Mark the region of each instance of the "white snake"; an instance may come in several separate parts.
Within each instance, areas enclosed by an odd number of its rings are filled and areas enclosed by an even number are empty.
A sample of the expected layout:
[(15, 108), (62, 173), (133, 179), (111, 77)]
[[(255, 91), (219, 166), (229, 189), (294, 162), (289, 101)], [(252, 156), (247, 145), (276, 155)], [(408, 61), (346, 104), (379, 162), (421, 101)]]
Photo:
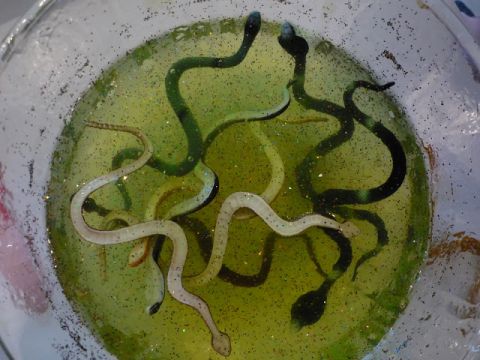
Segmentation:
[(189, 284), (197, 286), (203, 285), (207, 283), (217, 276), (221, 268), (227, 244), (229, 224), (235, 212), (241, 208), (248, 208), (255, 212), (272, 230), (283, 236), (293, 236), (298, 234), (311, 227), (315, 226), (334, 229), (341, 231), (343, 235), (349, 238), (360, 234), (358, 229), (352, 222), (346, 222), (341, 224), (332, 219), (317, 214), (307, 215), (295, 221), (287, 221), (279, 217), (265, 201), (263, 198), (258, 195), (246, 192), (238, 192), (230, 195), (223, 203), (218, 215), (214, 232), (213, 246), (211, 255), (207, 266), (200, 274), (185, 279)]
[[(284, 183), (285, 173), (283, 162), (276, 148), (262, 130), (259, 122), (250, 122), (249, 127), (251, 132), (260, 142), (271, 165), (271, 175), (269, 184), (260, 196), (270, 204), (279, 193)], [(203, 187), (198, 194), (173, 206), (161, 217), (165, 219), (171, 219), (179, 215), (185, 215), (202, 206), (212, 194), (216, 185), (216, 175), (201, 159), (194, 169), (194, 175), (203, 182)], [(287, 87), (283, 91), (282, 102), (271, 109), (256, 111), (242, 111), (227, 115), (221, 122), (222, 126), (243, 121), (262, 120), (277, 116), (286, 110), (290, 103), (290, 94)], [(190, 178), (179, 178), (175, 177), (160, 186), (149, 200), (145, 213), (145, 221), (156, 219), (156, 207), (169, 193), (184, 186), (186, 181), (188, 187), (195, 186)], [(129, 257), (129, 266), (136, 266), (145, 260), (150, 249), (148, 239), (145, 239), (131, 250)], [(157, 265), (151, 268), (158, 280), (159, 288), (158, 292), (160, 296), (154, 304), (162, 304), (164, 292), (164, 277), (162, 271)], [(255, 213), (240, 210), (235, 214), (234, 218), (244, 220), (252, 217)], [(216, 129), (215, 124), (206, 131), (207, 137)], [(146, 312), (150, 312), (149, 307)]]
[[(155, 306), (159, 306), (163, 301), (165, 294), (165, 282), (163, 273), (151, 255), (153, 249), (152, 248), (150, 238), (146, 237), (141, 239), (142, 241), (135, 245), (133, 249), (130, 252), (128, 260), (128, 266), (135, 267), (141, 264), (146, 260), (148, 265), (151, 269), (149, 272), (150, 279), (146, 282), (153, 284), (153, 287), (147, 287), (145, 292), (147, 304), (153, 304), (146, 307), (146, 314), (152, 314), (152, 308)], [(140, 223), (140, 219), (134, 215), (124, 210), (115, 210), (106, 215), (103, 222), (102, 229), (111, 230), (115, 221), (121, 221), (130, 226)], [(102, 245), (103, 249), (106, 245)]]
[[(114, 211), (110, 211), (104, 218), (102, 224), (102, 229), (109, 230), (113, 230), (113, 226), (117, 220), (125, 223), (130, 226), (137, 224), (141, 222), (139, 218), (131, 213), (124, 210), (116, 210)], [(136, 245), (132, 250), (129, 255), (128, 266), (135, 267), (141, 264), (146, 258), (148, 251), (149, 245), (148, 238), (143, 238), (141, 242)]]
[(145, 151), (139, 159), (126, 166), (94, 179), (83, 186), (74, 196), (71, 202), (70, 213), (72, 222), (76, 230), (83, 239), (96, 244), (107, 245), (128, 242), (144, 237), (161, 234), (169, 237), (173, 243), (173, 252), (167, 278), (168, 290), (175, 299), (196, 309), (200, 314), (211, 331), (213, 348), (219, 353), (225, 356), (229, 356), (231, 349), (229, 336), (219, 331), (212, 317), (207, 304), (199, 297), (190, 293), (183, 288), (182, 281), (182, 273), (188, 249), (188, 245), (185, 234), (179, 225), (170, 220), (150, 221), (111, 231), (102, 231), (91, 228), (85, 223), (82, 212), (83, 204), (90, 194), (105, 185), (131, 173), (142, 167), (153, 154), (153, 146), (146, 136), (138, 129), (125, 126), (103, 124), (92, 122), (86, 122), (87, 126), (95, 128), (128, 132), (136, 136), (142, 141)]
[[(225, 356), (229, 355), (231, 351), (231, 345), (228, 335), (219, 331), (212, 317), (207, 304), (199, 297), (190, 293), (183, 288), (182, 281), (182, 273), (188, 250), (187, 240), (184, 232), (180, 226), (171, 220), (155, 220), (133, 225), (116, 230), (104, 231), (93, 229), (86, 224), (82, 212), (83, 204), (90, 194), (109, 183), (114, 181), (135, 171), (145, 165), (153, 153), (153, 146), (146, 136), (138, 129), (126, 126), (103, 124), (92, 122), (86, 122), (87, 126), (95, 128), (128, 132), (138, 137), (143, 143), (145, 150), (141, 157), (132, 163), (126, 166), (94, 179), (83, 186), (73, 197), (71, 202), (70, 213), (73, 225), (81, 237), (87, 241), (101, 245), (119, 244), (154, 235), (165, 235), (172, 240), (174, 248), (167, 278), (168, 290), (175, 299), (196, 309), (200, 314), (211, 331), (213, 348), (219, 353)], [(241, 208), (249, 208), (262, 218), (266, 224), (279, 234), (285, 236), (291, 236), (296, 235), (313, 226), (320, 226), (339, 230), (347, 237), (351, 237), (359, 233), (358, 229), (352, 223), (346, 222), (342, 224), (320, 215), (307, 215), (293, 222), (286, 221), (279, 217), (265, 201), (262, 197), (251, 193), (239, 192), (230, 195), (224, 202), (220, 210), (216, 223), (212, 253), (208, 264), (204, 271), (198, 275), (187, 279), (194, 285), (206, 284), (216, 276), (220, 270), (227, 245), (229, 224), (235, 212)]]

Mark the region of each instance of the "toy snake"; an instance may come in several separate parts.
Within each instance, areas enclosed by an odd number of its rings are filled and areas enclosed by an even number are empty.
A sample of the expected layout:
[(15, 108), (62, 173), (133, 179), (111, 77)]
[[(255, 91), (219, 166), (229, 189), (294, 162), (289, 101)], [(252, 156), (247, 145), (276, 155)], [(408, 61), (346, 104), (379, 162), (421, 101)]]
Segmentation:
[(279, 217), (265, 201), (263, 198), (255, 194), (244, 192), (237, 192), (228, 196), (223, 203), (218, 215), (214, 232), (212, 253), (206, 267), (200, 274), (184, 279), (194, 286), (204, 285), (217, 276), (221, 268), (227, 244), (229, 225), (234, 213), (241, 208), (248, 208), (255, 212), (271, 229), (280, 235), (285, 236), (291, 236), (299, 234), (309, 228), (314, 226), (332, 229), (340, 232), (348, 238), (359, 234), (359, 231), (355, 225), (349, 222), (340, 224), (334, 220), (318, 214), (307, 215), (295, 221), (287, 221)]
[[(400, 144), (393, 134), (380, 123), (375, 121), (360, 111), (352, 101), (353, 92), (359, 87), (363, 87), (376, 91), (386, 90), (392, 83), (382, 86), (378, 86), (362, 81), (354, 82), (344, 94), (345, 106), (348, 110), (328, 101), (313, 98), (306, 93), (304, 86), (305, 81), (306, 57), (309, 49), (308, 44), (304, 39), (296, 35), (294, 28), (288, 23), (284, 23), (278, 43), (295, 59), (294, 79), (292, 85), (295, 99), (304, 107), (335, 116), (340, 122), (340, 131), (319, 143), (307, 156), (296, 170), (297, 180), (300, 190), (305, 197), (312, 199), (315, 212), (332, 216), (334, 212), (348, 218), (355, 218), (368, 221), (377, 228), (377, 245), (375, 249), (362, 256), (355, 267), (353, 278), (355, 278), (359, 266), (377, 253), (388, 241), (388, 236), (383, 222), (380, 217), (365, 210), (355, 210), (336, 207), (343, 204), (365, 204), (383, 199), (395, 192), (402, 183), (406, 172), (406, 162), (404, 153)], [(311, 180), (311, 171), (317, 157), (326, 154), (350, 139), (353, 134), (354, 128), (353, 117), (382, 140), (391, 152), (393, 163), (392, 172), (388, 180), (377, 188), (366, 190), (353, 190), (333, 189), (317, 194), (313, 188)], [(301, 296), (292, 307), (291, 313), (293, 322), (300, 327), (313, 324), (322, 316), (326, 305), (328, 291), (335, 282), (348, 268), (352, 260), (352, 249), (349, 240), (337, 232), (325, 228), (324, 231), (335, 241), (340, 250), (339, 258), (333, 267), (333, 271), (318, 289), (307, 293)]]
[[(261, 17), (259, 12), (252, 12), (247, 19), (244, 28), (244, 35), (242, 43), (236, 53), (228, 57), (190, 57), (182, 59), (173, 64), (167, 73), (165, 80), (166, 94), (171, 106), (184, 130), (188, 144), (188, 150), (187, 155), (184, 160), (177, 164), (173, 164), (165, 162), (157, 157), (153, 156), (149, 159), (147, 165), (160, 171), (167, 175), (181, 176), (186, 174), (194, 168), (203, 155), (204, 144), (200, 129), (190, 109), (181, 95), (179, 87), (179, 82), (182, 75), (187, 71), (192, 69), (205, 67), (221, 69), (230, 68), (238, 65), (244, 60), (260, 29), (261, 23)], [(119, 152), (114, 158), (112, 162), (112, 169), (118, 169), (126, 159), (137, 159), (143, 151), (141, 149), (133, 148), (128, 148)], [(131, 205), (131, 200), (126, 190), (123, 180), (119, 178), (117, 185), (124, 199), (125, 209), (130, 209)]]
[(73, 197), (70, 208), (71, 219), (74, 227), (81, 237), (87, 241), (102, 245), (117, 244), (132, 241), (143, 237), (155, 235), (165, 235), (172, 240), (174, 248), (167, 278), (168, 288), (171, 295), (177, 300), (196, 309), (205, 321), (212, 335), (212, 346), (219, 353), (225, 356), (229, 355), (231, 350), (230, 339), (227, 335), (219, 331), (212, 317), (207, 304), (199, 297), (190, 293), (183, 288), (182, 281), (182, 273), (188, 250), (188, 244), (184, 233), (180, 226), (174, 222), (167, 220), (146, 222), (115, 230), (107, 231), (96, 230), (86, 224), (82, 214), (82, 205), (90, 194), (103, 186), (135, 171), (145, 165), (153, 153), (153, 146), (146, 136), (139, 130), (131, 127), (103, 124), (88, 121), (87, 126), (103, 129), (128, 132), (138, 137), (143, 143), (145, 150), (139, 159), (126, 166), (94, 179), (82, 187)]
[[(270, 271), (273, 258), (274, 245), (279, 236), (272, 231), (267, 237), (260, 253), (262, 257), (259, 271), (255, 274), (249, 275), (241, 274), (231, 269), (223, 263), (218, 275), (219, 278), (236, 286), (245, 287), (256, 287), (261, 285), (265, 282)], [(211, 256), (213, 244), (213, 238), (210, 230), (201, 220), (188, 216), (176, 218), (179, 224), (188, 228), (195, 234), (203, 259), (208, 262)], [(322, 276), (327, 277), (315, 256), (311, 239), (305, 235), (301, 236), (305, 242), (309, 256), (316, 267), (318, 273)]]

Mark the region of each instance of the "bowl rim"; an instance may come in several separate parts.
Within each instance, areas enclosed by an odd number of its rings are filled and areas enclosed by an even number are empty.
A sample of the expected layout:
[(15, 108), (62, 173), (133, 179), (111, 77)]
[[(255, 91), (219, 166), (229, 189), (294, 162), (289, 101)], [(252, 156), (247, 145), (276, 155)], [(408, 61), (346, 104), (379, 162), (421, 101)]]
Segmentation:
[[(448, 0), (417, 0), (419, 6), (427, 8), (442, 22), (458, 41), (465, 50), (477, 68), (480, 69), (480, 45), (475, 39), (461, 20), (459, 11), (456, 11), (445, 2)], [(39, 21), (58, 0), (36, 0), (35, 2), (24, 15), (19, 18), (0, 43), (0, 75), (6, 64), (14, 52), (21, 44), (23, 39), (38, 20)]]
[[(22, 41), (27, 36), (29, 31), (34, 27), (36, 22), (40, 20), (48, 11), (53, 4), (57, 3), (57, 0), (37, 0), (35, 4), (18, 21), (0, 44), (0, 74), (14, 52), (22, 46)], [(423, 0), (422, 3), (424, 3), (456, 39), (466, 51), (477, 68), (480, 69), (480, 48), (473, 37), (459, 18), (449, 6), (444, 2), (447, 0)], [(8, 353), (8, 349), (0, 337), (0, 358), (3, 350), (7, 359), (14, 358)]]

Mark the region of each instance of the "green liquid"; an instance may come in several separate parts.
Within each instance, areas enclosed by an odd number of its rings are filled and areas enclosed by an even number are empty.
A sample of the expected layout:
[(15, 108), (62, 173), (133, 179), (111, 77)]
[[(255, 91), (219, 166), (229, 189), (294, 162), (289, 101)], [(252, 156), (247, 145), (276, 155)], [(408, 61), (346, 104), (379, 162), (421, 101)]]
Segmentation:
[[(111, 352), (121, 359), (220, 359), (210, 345), (210, 332), (197, 312), (173, 299), (168, 293), (158, 313), (151, 317), (144, 311), (149, 304), (145, 294), (154, 292), (157, 286), (152, 279), (151, 268), (146, 262), (135, 268), (127, 267), (128, 255), (135, 243), (103, 247), (81, 240), (73, 228), (69, 216), (69, 199), (83, 183), (110, 171), (112, 158), (123, 148), (140, 146), (131, 134), (87, 128), (82, 124), (88, 120), (139, 127), (150, 137), (159, 158), (171, 162), (179, 162), (185, 157), (187, 146), (183, 130), (166, 98), (164, 79), (168, 68), (179, 59), (192, 56), (229, 56), (239, 47), (243, 34), (243, 21), (224, 20), (218, 23), (204, 23), (180, 28), (161, 38), (149, 42), (116, 62), (85, 94), (78, 104), (59, 142), (53, 161), (48, 204), (48, 225), (59, 278), (66, 294), (86, 322)], [(359, 108), (389, 128), (402, 143), (407, 156), (408, 172), (403, 184), (395, 194), (377, 203), (355, 207), (375, 212), (385, 221), (390, 243), (377, 255), (360, 267), (356, 281), (351, 280), (355, 262), (376, 244), (376, 230), (366, 222), (354, 221), (362, 235), (352, 239), (353, 263), (330, 289), (324, 314), (316, 324), (297, 330), (291, 326), (290, 309), (299, 296), (319, 287), (325, 279), (309, 257), (304, 237), (276, 238), (271, 269), (263, 286), (249, 288), (234, 286), (217, 278), (204, 287), (188, 289), (206, 301), (219, 328), (229, 334), (232, 341), (231, 359), (357, 359), (374, 347), (391, 326), (407, 303), (409, 290), (424, 256), (429, 229), (428, 189), (423, 159), (407, 121), (392, 99), (385, 94), (359, 90), (354, 97)], [(278, 45), (279, 24), (264, 23), (247, 57), (240, 65), (229, 69), (202, 68), (187, 71), (181, 79), (180, 91), (203, 131), (220, 122), (227, 115), (239, 111), (268, 109), (281, 102), (282, 90), (293, 75), (293, 59)], [(285, 164), (286, 178), (281, 192), (271, 205), (281, 217), (292, 220), (312, 211), (312, 202), (301, 197), (295, 179), (294, 170), (311, 148), (338, 130), (338, 119), (304, 110), (293, 98), (290, 107), (278, 118), (261, 122), (262, 129), (275, 145)], [(213, 229), (220, 206), (228, 195), (237, 191), (263, 192), (270, 180), (270, 164), (261, 145), (250, 131), (248, 124), (236, 124), (224, 131), (207, 150), (206, 163), (219, 176), (220, 192), (208, 206), (191, 215)], [(318, 192), (333, 188), (366, 189), (384, 183), (391, 170), (390, 154), (379, 139), (357, 122), (352, 139), (319, 159), (312, 175), (314, 187)], [(313, 96), (342, 104), (342, 93), (353, 80), (372, 80), (370, 74), (346, 54), (324, 40), (308, 38), (311, 49), (307, 61), (306, 91)], [(262, 265), (264, 243), (271, 231), (259, 218), (232, 221), (224, 264), (240, 274), (256, 274)], [(143, 219), (145, 206), (155, 190), (170, 178), (155, 170), (144, 167), (127, 178), (126, 185), (132, 200), (132, 213)], [(340, 255), (335, 243), (319, 229), (310, 229), (303, 234), (310, 237), (315, 257), (328, 274)], [(109, 184), (92, 195), (96, 202), (109, 209), (122, 209), (123, 201), (115, 185)], [(199, 273), (205, 266), (194, 234), (188, 231), (189, 250), (184, 275)], [(167, 198), (157, 209), (160, 216), (176, 203), (193, 196), (197, 189), (184, 189)], [(166, 275), (172, 247), (168, 239), (161, 254), (161, 265)], [(103, 219), (96, 214), (85, 214), (87, 224), (101, 229)]]

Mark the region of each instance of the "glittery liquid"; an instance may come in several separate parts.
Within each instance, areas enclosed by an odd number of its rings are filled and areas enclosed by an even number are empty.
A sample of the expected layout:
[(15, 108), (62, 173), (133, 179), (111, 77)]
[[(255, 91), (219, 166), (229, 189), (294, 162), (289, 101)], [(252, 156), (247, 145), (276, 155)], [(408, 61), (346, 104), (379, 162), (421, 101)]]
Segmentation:
[[(145, 294), (157, 288), (149, 266), (127, 267), (128, 255), (135, 243), (103, 247), (81, 240), (73, 229), (69, 216), (69, 198), (83, 183), (110, 171), (112, 158), (123, 148), (140, 146), (131, 134), (85, 128), (83, 124), (88, 120), (139, 127), (148, 135), (160, 159), (174, 163), (185, 158), (187, 144), (182, 127), (167, 101), (164, 79), (169, 67), (181, 58), (193, 56), (228, 56), (237, 50), (243, 34), (243, 20), (224, 20), (216, 23), (200, 23), (185, 27), (143, 45), (119, 60), (87, 91), (77, 105), (60, 139), (52, 166), (52, 176), (49, 188), (48, 225), (59, 278), (69, 299), (85, 321), (109, 350), (120, 359), (221, 359), (210, 346), (210, 333), (198, 313), (167, 295), (158, 313), (150, 317), (145, 311), (148, 304)], [(188, 289), (206, 300), (220, 329), (229, 334), (232, 341), (231, 359), (357, 359), (373, 348), (391, 326), (407, 303), (409, 290), (423, 258), (429, 229), (428, 191), (423, 159), (413, 134), (403, 114), (389, 95), (358, 90), (354, 99), (360, 109), (392, 131), (401, 142), (407, 156), (407, 175), (401, 187), (391, 196), (377, 203), (350, 207), (370, 210), (383, 218), (390, 240), (379, 253), (361, 266), (354, 282), (352, 276), (355, 261), (376, 245), (376, 229), (366, 222), (353, 220), (362, 233), (351, 241), (353, 255), (352, 266), (330, 287), (323, 316), (314, 324), (298, 329), (291, 325), (291, 307), (301, 295), (320, 287), (340, 255), (337, 246), (321, 229), (310, 229), (300, 236), (288, 238), (277, 237), (266, 247), (271, 230), (258, 218), (232, 221), (224, 264), (239, 274), (256, 275), (268, 255), (271, 259), (270, 269), (262, 285), (249, 287), (237, 286), (218, 278), (203, 287)], [(180, 92), (203, 130), (220, 123), (226, 115), (239, 111), (268, 109), (281, 102), (283, 89), (292, 77), (294, 62), (276, 41), (281, 25), (265, 22), (245, 60), (238, 66), (223, 70), (207, 68), (188, 70), (180, 80)], [(283, 218), (292, 220), (312, 212), (312, 202), (300, 195), (294, 172), (309, 150), (338, 129), (338, 119), (305, 109), (293, 99), (289, 107), (280, 117), (261, 122), (262, 130), (276, 147), (284, 163), (286, 173), (283, 187), (271, 206)], [(221, 204), (228, 195), (237, 191), (263, 192), (270, 180), (271, 166), (262, 146), (249, 130), (249, 124), (242, 123), (227, 127), (208, 148), (205, 162), (219, 176), (220, 192), (209, 205), (190, 216), (212, 230)], [(318, 159), (311, 175), (314, 188), (319, 192), (331, 188), (366, 189), (382, 183), (389, 175), (392, 165), (389, 152), (377, 137), (357, 122), (352, 139)], [(307, 62), (305, 89), (310, 95), (343, 105), (342, 94), (353, 80), (372, 80), (370, 74), (344, 52), (324, 40), (306, 36), (310, 46)], [(169, 177), (147, 166), (126, 178), (126, 187), (132, 199), (132, 213), (142, 219), (149, 198)], [(197, 274), (206, 266), (194, 231), (185, 227), (189, 243), (185, 275)], [(92, 195), (96, 202), (109, 209), (122, 209), (124, 204), (115, 184), (109, 184)], [(194, 195), (196, 190), (185, 187), (160, 203), (157, 210), (160, 216), (175, 204)], [(167, 239), (159, 263), (167, 272), (172, 246)], [(102, 228), (102, 216), (86, 212), (85, 219), (92, 227)]]

